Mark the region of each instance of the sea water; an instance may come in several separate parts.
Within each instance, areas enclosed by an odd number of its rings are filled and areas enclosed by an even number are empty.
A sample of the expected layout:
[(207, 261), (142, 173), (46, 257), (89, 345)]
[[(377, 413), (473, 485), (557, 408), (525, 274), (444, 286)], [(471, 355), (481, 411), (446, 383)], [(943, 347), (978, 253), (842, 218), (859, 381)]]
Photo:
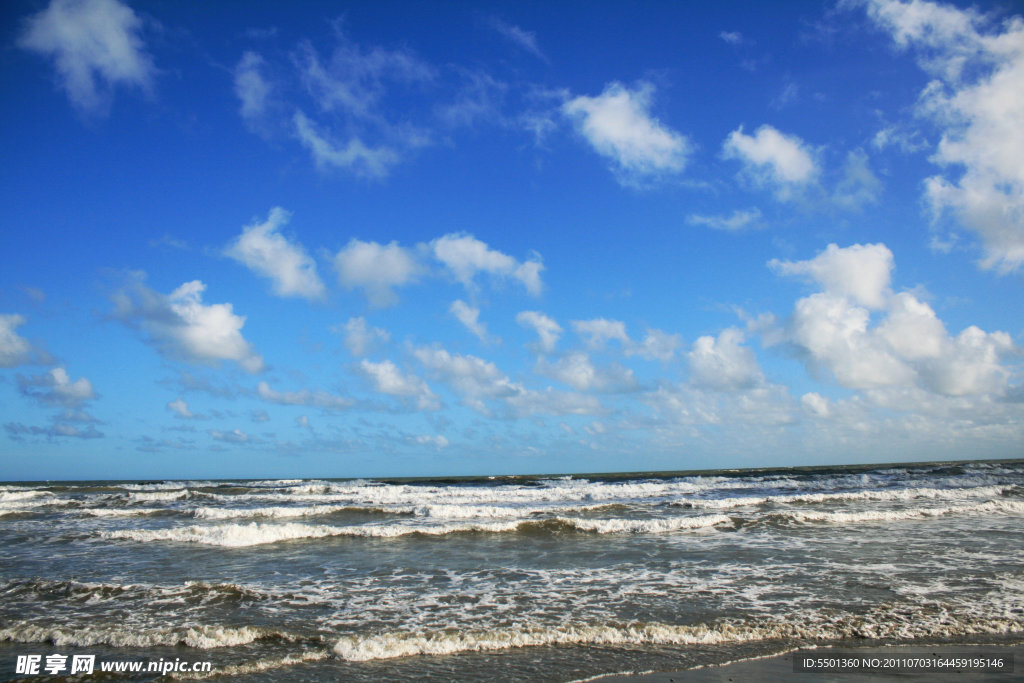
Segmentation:
[[(17, 678), (18, 657), (93, 656), (96, 661), (210, 662), (211, 673), (174, 673), (185, 680), (213, 675), (236, 680), (577, 680), (604, 673), (684, 668), (824, 644), (939, 643), (1007, 643), (1024, 641), (1024, 460), (903, 465), (673, 473), (398, 480), (316, 480), (0, 483), (0, 679)], [(127, 677), (147, 681), (156, 675), (143, 673)]]

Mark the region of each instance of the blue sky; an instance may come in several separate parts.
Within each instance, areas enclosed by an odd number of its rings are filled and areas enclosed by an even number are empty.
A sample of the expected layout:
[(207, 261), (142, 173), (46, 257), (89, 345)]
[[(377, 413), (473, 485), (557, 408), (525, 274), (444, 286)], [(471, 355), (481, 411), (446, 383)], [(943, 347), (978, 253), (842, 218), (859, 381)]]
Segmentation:
[(383, 476), (658, 470), (1021, 456), (1024, 430), (1021, 348), (1024, 331), (1024, 19), (1012, 3), (952, 4), (887, 0), (769, 3), (298, 3), (54, 1), (3, 3), (0, 119), (4, 162), (0, 240), (0, 479)]

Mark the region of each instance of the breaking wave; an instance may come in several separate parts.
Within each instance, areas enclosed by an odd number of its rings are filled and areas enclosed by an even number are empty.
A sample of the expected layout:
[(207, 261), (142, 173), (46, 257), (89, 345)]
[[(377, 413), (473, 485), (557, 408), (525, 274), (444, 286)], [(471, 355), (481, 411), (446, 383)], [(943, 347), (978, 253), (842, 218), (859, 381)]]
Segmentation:
[(928, 606), (918, 607), (885, 605), (866, 614), (847, 614), (830, 619), (813, 617), (781, 621), (755, 620), (713, 624), (679, 625), (637, 622), (622, 624), (572, 624), (473, 631), (444, 630), (425, 634), (397, 631), (358, 636), (344, 636), (335, 643), (333, 649), (336, 655), (347, 661), (368, 661), (420, 655), (445, 655), (526, 647), (569, 645), (635, 646), (640, 645), (705, 645), (776, 640), (830, 641), (896, 638), (903, 640), (962, 637), (967, 635), (1024, 633), (1024, 623), (1019, 619), (993, 615), (958, 615), (946, 606)]
[(693, 530), (731, 523), (730, 517), (722, 515), (659, 519), (595, 519), (556, 517), (547, 519), (433, 524), (373, 524), (346, 526), (312, 525), (299, 523), (269, 524), (259, 523), (180, 527), (165, 529), (103, 531), (101, 537), (143, 542), (160, 541), (182, 542), (227, 547), (241, 547), (304, 539), (314, 539), (339, 536), (371, 538), (393, 538), (412, 535), (439, 536), (457, 533), (557, 532), (575, 531), (603, 534), (624, 533), (659, 533), (682, 530)]

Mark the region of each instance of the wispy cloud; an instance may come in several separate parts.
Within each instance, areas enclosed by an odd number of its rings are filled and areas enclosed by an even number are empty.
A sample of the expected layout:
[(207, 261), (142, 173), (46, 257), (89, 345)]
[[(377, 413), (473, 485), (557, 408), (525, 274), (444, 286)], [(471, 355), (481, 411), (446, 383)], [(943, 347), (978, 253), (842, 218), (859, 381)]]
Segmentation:
[(547, 58), (539, 46), (536, 35), (534, 32), (524, 30), (518, 26), (507, 22), (497, 17), (492, 17), (489, 22), (490, 26), (501, 35), (505, 37), (519, 48), (546, 62)]
[(29, 18), (18, 38), (18, 46), (52, 59), (62, 87), (75, 107), (90, 114), (104, 113), (109, 107), (115, 86), (132, 86), (148, 91), (152, 86), (156, 70), (141, 38), (143, 22), (130, 7), (116, 0), (51, 0), (47, 8)]

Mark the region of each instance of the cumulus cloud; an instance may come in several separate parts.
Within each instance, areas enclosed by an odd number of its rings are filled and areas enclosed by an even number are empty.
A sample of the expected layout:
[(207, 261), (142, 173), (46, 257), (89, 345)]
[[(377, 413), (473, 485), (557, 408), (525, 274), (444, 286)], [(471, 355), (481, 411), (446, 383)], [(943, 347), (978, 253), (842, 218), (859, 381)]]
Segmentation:
[(626, 332), (625, 324), (621, 321), (599, 318), (597, 319), (571, 321), (571, 325), (578, 336), (584, 337), (587, 345), (592, 348), (602, 348), (610, 341), (617, 341), (627, 348), (632, 344)]
[(185, 283), (166, 296), (143, 285), (140, 278), (114, 294), (115, 317), (127, 325), (140, 327), (161, 353), (169, 357), (191, 362), (206, 363), (228, 360), (236, 362), (248, 372), (256, 373), (265, 369), (263, 360), (241, 333), (246, 317), (234, 314), (232, 304), (204, 304), (201, 297), (207, 286), (198, 280)]
[(449, 308), (449, 312), (472, 333), (482, 341), (487, 342), (488, 340), (486, 325), (479, 321), (480, 309), (476, 307), (472, 307), (461, 300), (455, 300)]
[(474, 288), (476, 276), (481, 273), (502, 279), (513, 279), (522, 284), (531, 295), (539, 295), (543, 287), (540, 274), (544, 267), (539, 256), (535, 254), (528, 261), (520, 262), (512, 257), (491, 248), (485, 243), (468, 234), (462, 233), (453, 233), (434, 240), (429, 245), (434, 257), (445, 266), (455, 279), (468, 288)]
[(634, 91), (614, 81), (597, 97), (580, 95), (567, 101), (562, 105), (562, 113), (573, 122), (577, 130), (598, 153), (612, 160), (620, 181), (630, 185), (662, 175), (681, 172), (685, 167), (691, 146), (687, 137), (667, 127), (650, 113), (655, 88), (653, 84), (642, 81)]
[(1000, 22), (976, 11), (927, 1), (865, 0), (868, 17), (889, 34), (900, 49), (913, 50), (922, 69), (934, 79), (920, 92), (919, 114), (940, 126), (942, 137), (931, 159), (945, 171), (926, 180), (926, 197), (937, 217), (949, 211), (980, 237), (985, 253), (982, 266), (1010, 272), (1024, 265), (1024, 166), (1020, 162), (1024, 155), (1024, 87), (1024, 20), (1015, 15)]
[(801, 406), (805, 411), (814, 416), (823, 418), (829, 416), (831, 412), (828, 399), (815, 392), (811, 392), (804, 394), (801, 398)]
[(480, 412), (488, 413), (484, 399), (505, 399), (522, 394), (526, 390), (520, 385), (513, 382), (492, 363), (478, 357), (467, 355), (453, 354), (440, 347), (424, 347), (415, 349), (414, 354), (421, 364), (438, 378), (452, 386), (461, 396), (467, 405)]
[(864, 245), (857, 244), (844, 248), (830, 243), (825, 250), (813, 259), (796, 262), (782, 261), (774, 259), (768, 263), (771, 268), (782, 275), (807, 276), (819, 284), (826, 293), (851, 298), (857, 303), (872, 309), (882, 308), (890, 293), (891, 272), (894, 266), (893, 253), (881, 243)]
[(242, 234), (229, 244), (223, 253), (259, 274), (271, 279), (275, 293), (281, 296), (297, 296), (313, 299), (323, 297), (325, 290), (317, 272), (316, 264), (301, 245), (291, 243), (280, 233), (280, 229), (290, 221), (291, 213), (280, 207), (273, 207), (264, 223), (254, 223), (243, 228)]
[(773, 261), (771, 265), (782, 275), (808, 275), (825, 290), (797, 300), (784, 332), (785, 339), (801, 352), (812, 369), (828, 372), (842, 386), (853, 389), (898, 388), (920, 390), (946, 396), (962, 396), (984, 394), (1001, 395), (1007, 391), (1010, 373), (1001, 360), (1016, 350), (1009, 335), (1000, 331), (988, 333), (972, 325), (952, 337), (929, 305), (908, 292), (893, 293), (890, 288), (890, 274), (893, 267), (892, 253), (882, 244), (840, 248), (833, 244), (812, 260), (794, 263)]
[(260, 398), (266, 401), (283, 405), (318, 407), (327, 410), (343, 410), (352, 406), (354, 402), (349, 398), (332, 394), (322, 390), (313, 391), (305, 390), (294, 392), (283, 392), (272, 389), (266, 381), (260, 381), (257, 387), (257, 393)]
[(379, 393), (410, 399), (415, 399), (417, 408), (421, 410), (436, 410), (440, 407), (437, 396), (432, 392), (424, 380), (414, 375), (403, 373), (392, 361), (388, 360), (376, 363), (363, 359), (358, 367), (361, 373), (371, 381), (375, 390)]
[(523, 311), (516, 315), (516, 321), (520, 326), (533, 328), (538, 335), (540, 348), (543, 352), (552, 353), (563, 331), (556, 321), (541, 312), (535, 311)]
[(352, 355), (358, 357), (367, 355), (376, 345), (389, 341), (391, 335), (383, 328), (370, 327), (364, 317), (352, 317), (339, 329), (344, 335), (344, 343)]
[(655, 329), (648, 329), (643, 341), (638, 343), (631, 343), (626, 350), (626, 355), (631, 356), (636, 355), (648, 360), (658, 360), (664, 362), (671, 360), (674, 356), (676, 351), (683, 343), (680, 335), (668, 333)]
[(750, 209), (737, 209), (727, 216), (717, 215), (705, 215), (693, 214), (689, 216), (688, 223), (692, 225), (699, 225), (727, 231), (737, 231), (757, 224), (762, 216), (761, 211), (755, 207)]
[(745, 134), (742, 126), (730, 133), (723, 145), (723, 157), (739, 160), (744, 166), (746, 172), (759, 184), (774, 188), (777, 198), (784, 200), (793, 198), (797, 189), (814, 181), (819, 170), (805, 143), (796, 135), (786, 135), (769, 125), (761, 125), (753, 136)]
[(396, 304), (398, 299), (394, 289), (416, 281), (423, 269), (414, 252), (403, 247), (394, 241), (387, 245), (382, 245), (376, 242), (368, 242), (352, 239), (347, 246), (336, 254), (334, 261), (340, 284), (349, 289), (362, 288), (373, 307), (384, 307)]
[(696, 340), (691, 351), (687, 355), (691, 379), (696, 386), (723, 391), (750, 389), (764, 382), (764, 377), (753, 351), (748, 347), (741, 345), (745, 339), (744, 331), (734, 328), (728, 328), (720, 333), (717, 338), (710, 336), (702, 336)]
[(25, 318), (17, 314), (1, 314), (0, 319), (0, 367), (10, 368), (31, 362), (32, 356), (32, 346), (27, 340), (17, 334), (16, 329), (25, 323)]
[(28, 19), (18, 39), (19, 46), (52, 59), (61, 85), (74, 106), (84, 112), (97, 113), (108, 107), (115, 87), (120, 85), (137, 87), (147, 90), (151, 89), (155, 68), (141, 38), (142, 21), (132, 9), (117, 0), (52, 0), (46, 8)]
[(540, 374), (564, 383), (579, 391), (618, 392), (634, 391), (639, 385), (632, 370), (619, 364), (613, 364), (603, 367), (597, 367), (587, 353), (577, 351), (568, 354), (552, 362), (542, 359), (538, 360), (536, 371)]
[(18, 383), (20, 392), (45, 404), (58, 405), (70, 408), (76, 407), (95, 398), (95, 394), (91, 382), (83, 377), (72, 381), (64, 367), (57, 367), (43, 374), (29, 377), (19, 376)]

